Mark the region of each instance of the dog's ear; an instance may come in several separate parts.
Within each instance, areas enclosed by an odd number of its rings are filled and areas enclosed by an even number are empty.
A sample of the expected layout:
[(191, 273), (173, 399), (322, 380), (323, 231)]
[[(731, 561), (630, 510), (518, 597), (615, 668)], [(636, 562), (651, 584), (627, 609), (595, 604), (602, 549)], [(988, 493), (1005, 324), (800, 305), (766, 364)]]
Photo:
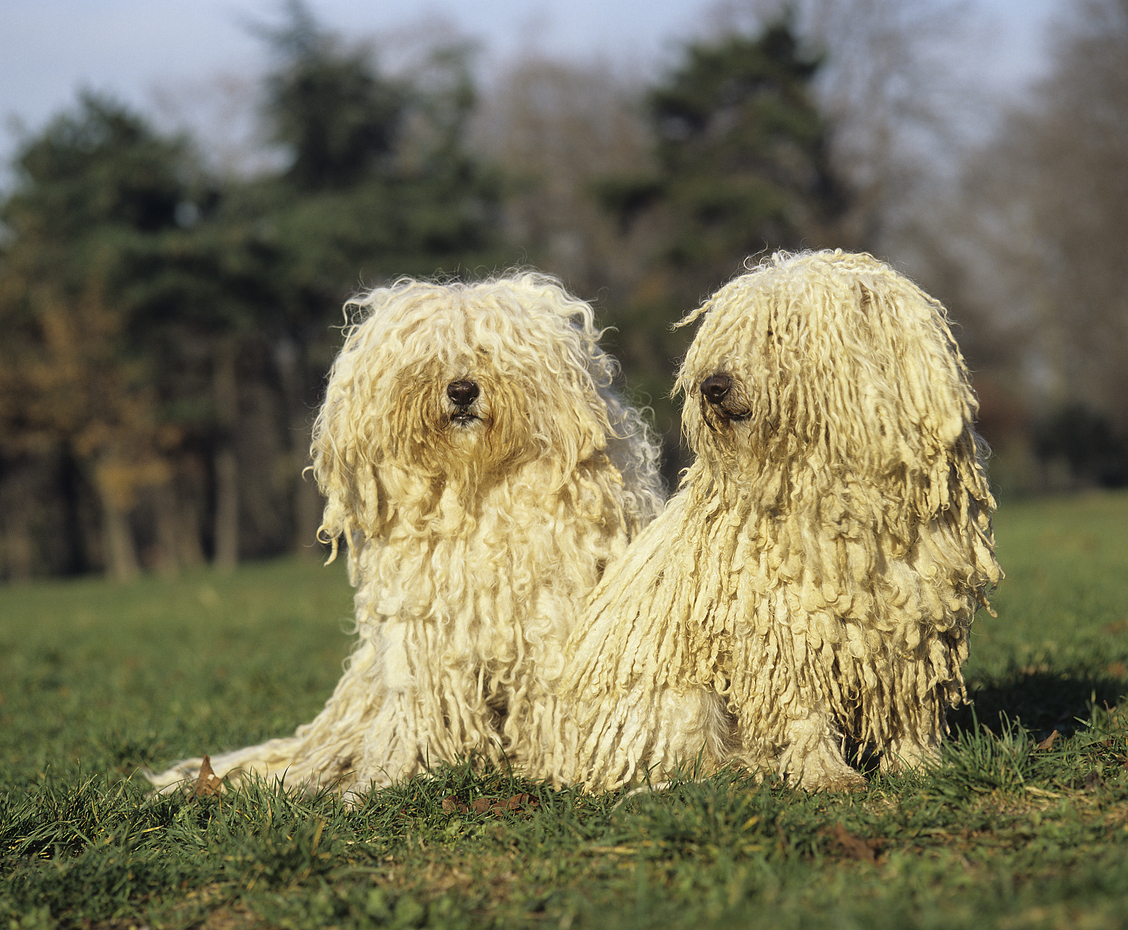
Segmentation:
[(595, 327), (592, 307), (567, 293), (554, 279), (527, 273), (497, 284), (495, 327), (506, 334), (513, 358), (502, 360), (504, 376), (493, 387), (494, 396), (505, 401), (498, 405), (509, 412), (511, 422), (498, 421), (492, 440), (497, 457), (507, 459), (522, 452), (552, 465), (564, 481), (577, 465), (607, 447), (612, 432), (604, 392), (610, 390), (615, 374), (614, 361), (597, 346), (600, 333)]
[(598, 344), (603, 332), (596, 327), (591, 306), (561, 292), (550, 308), (567, 332), (550, 343), (569, 357), (546, 361), (551, 377), (540, 380), (543, 396), (537, 403), (546, 413), (541, 441), (543, 456), (555, 466), (561, 483), (577, 475), (576, 468), (598, 457), (611, 462), (621, 486), (614, 496), (622, 495), (628, 510), (644, 523), (661, 511), (665, 495), (659, 471), (660, 449), (641, 413), (621, 396), (615, 385), (619, 372), (617, 360)]
[(362, 504), (365, 493), (357, 479), (356, 446), (351, 433), (347, 432), (349, 425), (345, 405), (327, 398), (315, 423), (311, 451), (312, 465), (311, 470), (320, 491), (326, 500), (322, 522), (318, 530), (318, 541), (332, 545), (335, 557), (339, 537), (343, 535), (349, 538), (351, 533), (358, 528), (357, 514), (367, 508)]
[(859, 308), (869, 325), (868, 348), (883, 377), (867, 379), (869, 384), (880, 388), (881, 400), (864, 410), (868, 423), (880, 425), (880, 430), (869, 438), (872, 446), (887, 443), (889, 457), (915, 468), (938, 469), (934, 478), (942, 477), (947, 468), (946, 461), (972, 428), (978, 407), (967, 369), (951, 331), (944, 308), (908, 280), (884, 268), (874, 287), (860, 281), (857, 287)]
[(325, 398), (314, 425), (311, 445), (312, 473), (326, 501), (322, 522), (318, 532), (319, 539), (336, 547), (336, 540), (343, 535), (351, 541), (355, 533), (367, 533), (366, 529), (377, 526), (382, 497), (371, 456), (378, 453), (377, 429), (362, 367), (364, 353), (353, 330), (331, 368)]
[(610, 430), (606, 408), (594, 384), (578, 377), (576, 372), (565, 371), (548, 383), (534, 386), (532, 395), (521, 399), (523, 403), (530, 406), (527, 423), (513, 424), (511, 440), (515, 443), (528, 443), (534, 457), (551, 465), (561, 482), (567, 480), (577, 465), (588, 460), (608, 445)]

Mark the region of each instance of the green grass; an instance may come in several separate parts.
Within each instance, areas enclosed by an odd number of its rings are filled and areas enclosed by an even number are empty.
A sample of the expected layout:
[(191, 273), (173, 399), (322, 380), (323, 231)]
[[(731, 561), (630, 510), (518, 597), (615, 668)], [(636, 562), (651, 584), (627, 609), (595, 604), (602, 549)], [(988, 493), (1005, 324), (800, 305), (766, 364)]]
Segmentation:
[(998, 617), (979, 615), (968, 670), (976, 705), (958, 714), (939, 769), (897, 777), (873, 776), (867, 790), (851, 796), (807, 795), (732, 773), (629, 797), (558, 792), (496, 770), (461, 764), (368, 796), (361, 808), (348, 811), (334, 796), (294, 797), (256, 784), (215, 797), (154, 797), (134, 775), (138, 768), (285, 733), (317, 712), (339, 675), (352, 596), (340, 568), (290, 561), (120, 586), (90, 580), (0, 588), (0, 927), (157, 928), (357, 927), (894, 928), (913, 927), (1128, 928), (1128, 708), (1116, 707), (1128, 687), (1128, 497), (1121, 494), (1005, 505), (995, 524), (1007, 577), (995, 599)]

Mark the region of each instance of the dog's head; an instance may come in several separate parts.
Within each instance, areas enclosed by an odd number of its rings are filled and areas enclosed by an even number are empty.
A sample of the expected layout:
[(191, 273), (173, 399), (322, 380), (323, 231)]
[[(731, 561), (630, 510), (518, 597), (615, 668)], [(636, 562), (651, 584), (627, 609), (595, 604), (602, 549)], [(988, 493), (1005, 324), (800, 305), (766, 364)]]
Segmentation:
[(374, 536), (411, 506), (424, 513), (444, 493), (469, 499), (533, 461), (543, 463), (544, 493), (552, 494), (551, 481), (563, 482), (579, 463), (596, 456), (640, 426), (610, 390), (615, 371), (613, 360), (599, 349), (591, 307), (567, 294), (554, 280), (530, 273), (468, 284), (438, 284), (407, 279), (369, 293), (351, 302), (356, 315), (330, 374), (325, 400), (313, 432), (313, 471), (328, 501), (322, 534), (330, 537), (351, 530)]
[(775, 256), (726, 285), (681, 324), (701, 319), (700, 327), (682, 365), (675, 390), (685, 395), (683, 427), (692, 448), (707, 467), (749, 479), (770, 470), (802, 469), (850, 475), (872, 483), (916, 474), (921, 480), (970, 429), (977, 405), (942, 306), (893, 269), (869, 256), (836, 251)]

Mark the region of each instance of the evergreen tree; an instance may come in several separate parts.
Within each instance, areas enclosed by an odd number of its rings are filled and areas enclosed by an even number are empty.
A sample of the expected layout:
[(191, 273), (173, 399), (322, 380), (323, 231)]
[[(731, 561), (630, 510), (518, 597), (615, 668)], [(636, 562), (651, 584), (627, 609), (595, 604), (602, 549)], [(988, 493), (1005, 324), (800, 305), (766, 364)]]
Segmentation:
[(178, 309), (167, 302), (169, 237), (179, 237), (193, 198), (198, 169), (185, 140), (161, 138), (130, 110), (103, 98), (86, 95), (74, 113), (61, 116), (24, 146), (18, 160), (19, 184), (0, 210), (10, 238), (3, 254), (0, 312), (6, 333), (2, 361), (4, 390), (0, 392), (0, 433), (9, 465), (27, 455), (53, 453), (73, 461), (78, 480), (94, 491), (100, 514), (95, 551), (74, 555), (78, 567), (100, 560), (111, 575), (128, 578), (139, 564), (130, 518), (142, 494), (169, 481), (169, 456), (178, 434), (161, 415), (162, 371), (146, 338)]
[(687, 46), (683, 62), (645, 98), (654, 140), (654, 168), (643, 173), (606, 179), (599, 187), (604, 204), (617, 216), (623, 234), (638, 238), (650, 252), (645, 269), (617, 325), (626, 334), (618, 349), (649, 392), (674, 465), (678, 435), (677, 415), (664, 396), (675, 362), (685, 352), (686, 332), (669, 333), (669, 325), (739, 271), (747, 257), (769, 252), (835, 244), (835, 225), (846, 209), (848, 193), (830, 164), (828, 124), (816, 105), (812, 86), (821, 65), (820, 58), (804, 50), (786, 18), (753, 35), (736, 33)]
[[(266, 80), (263, 113), (271, 140), (282, 147), (286, 167), (276, 175), (250, 182), (228, 198), (227, 215), (261, 229), (261, 245), (272, 253), (272, 273), (263, 286), (274, 302), (260, 320), (261, 331), (275, 341), (278, 377), (286, 393), (295, 476), (305, 461), (312, 410), (318, 406), (323, 379), (338, 343), (342, 303), (358, 291), (406, 275), (426, 276), (497, 269), (508, 257), (499, 233), (501, 178), (471, 156), (465, 144), (466, 125), (475, 97), (464, 50), (440, 50), (407, 78), (387, 77), (372, 49), (350, 48), (316, 24), (308, 9), (297, 1), (287, 4), (287, 18), (279, 28), (262, 30), (275, 56), (275, 68)], [(297, 481), (293, 487), (296, 543), (306, 552), (318, 524), (320, 501), (310, 483)]]
[[(309, 552), (321, 510), (315, 487), (300, 478), (322, 381), (339, 340), (342, 302), (355, 291), (401, 276), (494, 270), (510, 260), (498, 230), (502, 178), (468, 153), (464, 134), (475, 98), (464, 49), (444, 49), (402, 80), (384, 76), (371, 53), (348, 48), (320, 30), (300, 3), (291, 3), (286, 24), (268, 36), (277, 53), (276, 68), (265, 82), (264, 117), (286, 164), (254, 178), (220, 180), (205, 173), (188, 139), (163, 137), (133, 111), (91, 95), (22, 147), (18, 185), (0, 208), (7, 235), (0, 250), (0, 510), (0, 574), (27, 574), (37, 562), (70, 571), (101, 567), (120, 578), (134, 574), (142, 564), (180, 565), (200, 558), (209, 546), (218, 563), (232, 564), (242, 552), (276, 552), (279, 538)], [(71, 555), (36, 553), (36, 513), (66, 512)], [(20, 501), (12, 489), (34, 485), (39, 499)], [(50, 471), (53, 477), (32, 483), (27, 476)]]
[(804, 52), (787, 19), (769, 25), (758, 35), (728, 34), (711, 43), (697, 43), (687, 46), (684, 63), (649, 93), (647, 102), (655, 142), (656, 170), (645, 176), (612, 179), (604, 186), (604, 198), (626, 227), (635, 223), (656, 224), (660, 231), (654, 262), (679, 278), (690, 276), (685, 292), (698, 296), (702, 287), (714, 288), (737, 272), (745, 257), (767, 251), (823, 245), (833, 237), (834, 224), (843, 212), (847, 195), (829, 160), (829, 128), (814, 99), (811, 87), (821, 65), (820, 57)]
[(408, 88), (381, 75), (364, 49), (347, 50), (329, 33), (323, 30), (303, 3), (293, 0), (286, 4), (288, 22), (276, 29), (260, 29), (281, 63), (279, 68), (268, 79), (264, 113), (270, 126), (272, 140), (285, 148), (291, 159), (284, 178), (296, 188), (308, 191), (348, 188), (364, 181), (393, 156), (407, 107)]

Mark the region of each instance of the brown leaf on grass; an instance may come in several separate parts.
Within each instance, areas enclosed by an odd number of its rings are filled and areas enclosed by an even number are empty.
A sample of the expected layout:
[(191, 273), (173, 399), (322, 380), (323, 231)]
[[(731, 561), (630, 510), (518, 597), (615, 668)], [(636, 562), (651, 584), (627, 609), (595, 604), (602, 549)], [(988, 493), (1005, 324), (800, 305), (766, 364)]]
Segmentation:
[(538, 806), (536, 800), (531, 798), (528, 793), (520, 793), (497, 803), (489, 809), (498, 816), (506, 812), (525, 810), (535, 810)]
[(1038, 750), (1043, 750), (1047, 751), (1052, 749), (1055, 741), (1060, 735), (1058, 730), (1054, 729), (1049, 736), (1037, 744), (1035, 748)]
[(832, 842), (846, 857), (867, 862), (875, 862), (880, 851), (885, 844), (884, 840), (877, 838), (863, 839), (852, 834), (840, 823), (831, 828), (827, 827), (820, 829), (819, 835), (829, 838)]
[(215, 775), (210, 762), (210, 756), (204, 755), (193, 791), (195, 797), (217, 796), (222, 790), (222, 780)]
[(505, 799), (485, 798), (478, 798), (468, 806), (453, 796), (448, 796), (442, 800), (442, 811), (449, 813), (466, 813), (471, 811), (476, 814), (492, 813), (496, 816), (500, 816), (504, 813), (526, 810), (536, 810), (538, 803), (526, 793), (521, 793)]

